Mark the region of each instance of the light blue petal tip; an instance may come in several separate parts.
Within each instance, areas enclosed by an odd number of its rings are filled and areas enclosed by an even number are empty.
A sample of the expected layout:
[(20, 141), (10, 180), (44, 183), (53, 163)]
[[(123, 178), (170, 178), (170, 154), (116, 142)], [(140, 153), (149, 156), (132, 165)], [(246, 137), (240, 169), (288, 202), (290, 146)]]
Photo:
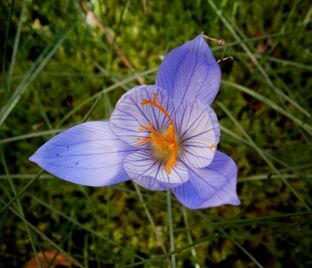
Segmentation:
[(111, 131), (107, 122), (90, 122), (81, 124), (67, 130), (57, 135), (48, 141), (37, 150), (33, 155), (29, 157), (30, 161), (34, 162), (42, 168), (53, 175), (70, 182), (82, 185), (93, 186), (104, 186), (114, 184), (129, 179), (122, 166), (123, 159), (134, 149), (118, 139)]

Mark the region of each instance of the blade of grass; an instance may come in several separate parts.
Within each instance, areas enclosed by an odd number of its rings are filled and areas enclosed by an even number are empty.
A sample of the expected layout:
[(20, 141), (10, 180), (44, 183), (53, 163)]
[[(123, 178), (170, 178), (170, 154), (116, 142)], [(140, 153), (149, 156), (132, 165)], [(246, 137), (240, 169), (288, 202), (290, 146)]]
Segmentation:
[(96, 232), (90, 228), (87, 227), (70, 216), (67, 215), (61, 211), (53, 207), (49, 204), (30, 193), (27, 193), (27, 195), (37, 202), (58, 215), (64, 218), (76, 226), (83, 230), (88, 232), (94, 236), (103, 240), (112, 245), (117, 247), (122, 250), (128, 252), (141, 260), (145, 260), (145, 259), (131, 250), (110, 239), (109, 239), (101, 234)]
[[(279, 63), (283, 65), (284, 66), (291, 66), (296, 68), (300, 68), (305, 70), (312, 71), (312, 66), (310, 65), (308, 65), (297, 62), (292, 61), (279, 58), (271, 57), (266, 57), (266, 60), (270, 60), (268, 61)], [(258, 58), (264, 57), (261, 55), (257, 54), (255, 56)]]
[[(287, 101), (302, 113), (309, 117), (312, 115), (307, 111), (301, 107), (301, 106), (288, 96), (282, 91), (276, 87), (274, 85), (272, 81), (256, 58), (245, 43), (241, 42), (240, 44), (241, 46), (252, 62), (257, 68), (262, 76), (263, 76), (269, 87), (273, 89), (273, 90), (279, 98), (281, 98)], [(224, 15), (221, 10), (218, 9), (213, 1), (214, 0), (207, 0), (207, 1), (216, 14), (232, 35), (238, 42), (242, 39), (236, 32), (233, 26), (228, 21)]]
[(40, 177), (43, 174), (44, 170), (40, 170), (38, 174), (31, 180), (16, 194), (14, 198), (13, 198), (8, 202), (6, 202), (4, 206), (0, 209), (0, 214), (8, 208), (19, 198), (28, 190), (30, 186), (36, 182)]
[[(97, 69), (99, 69), (104, 77), (111, 79), (112, 82), (117, 83), (124, 78), (123, 77), (123, 76), (117, 74), (110, 71), (108, 71), (97, 62), (96, 61), (95, 65)], [(128, 87), (124, 84), (119, 86), (124, 89), (126, 92), (128, 89)]]
[[(219, 235), (218, 234), (215, 234), (204, 237), (203, 239), (194, 242), (184, 247), (179, 248), (165, 254), (155, 256), (148, 259), (127, 265), (125, 265), (125, 267), (129, 267), (142, 266), (143, 264), (147, 264), (151, 263), (158, 262), (163, 259), (167, 257), (169, 257), (173, 255), (176, 255), (183, 252), (187, 250), (191, 250), (193, 248), (206, 242), (207, 242), (213, 238), (214, 238)], [(147, 267), (155, 267), (150, 265), (150, 266)]]
[(234, 239), (229, 235), (223, 231), (221, 231), (227, 239), (231, 240), (245, 255), (249, 257), (258, 268), (264, 268), (259, 262), (250, 252)]
[(241, 125), (235, 118), (232, 114), (222, 103), (218, 102), (216, 102), (218, 106), (222, 109), (231, 120), (234, 124), (241, 132), (250, 143), (258, 154), (260, 155), (263, 160), (267, 163), (274, 173), (278, 175), (284, 183), (297, 198), (306, 208), (306, 209), (311, 210), (309, 206), (304, 200), (297, 192), (288, 182), (275, 166), (271, 160), (264, 154), (262, 149), (256, 144), (244, 129)]
[(35, 132), (18, 136), (7, 138), (0, 140), (0, 144), (5, 144), (17, 141), (29, 139), (37, 137), (53, 135), (61, 132), (65, 130), (65, 128), (61, 128), (63, 129), (46, 130), (46, 131)]
[[(26, 179), (28, 180), (34, 178), (35, 175), (36, 177), (36, 174), (10, 174), (11, 179)], [(55, 178), (53, 176), (48, 174), (45, 174), (40, 176), (40, 179), (51, 179)], [(1, 174), (0, 175), (0, 180), (5, 180), (7, 179), (7, 175)]]
[[(170, 190), (167, 190), (167, 204), (168, 222), (169, 231), (170, 243), (170, 251), (171, 253), (175, 251), (175, 244), (174, 239), (173, 224), (172, 211), (171, 198), (171, 194)], [(171, 254), (171, 267), (173, 268), (177, 267), (176, 266), (175, 254)]]
[(141, 202), (146, 215), (151, 225), (154, 232), (159, 245), (165, 254), (167, 252), (163, 243), (161, 235), (157, 230), (155, 223), (151, 214), (145, 202), (142, 194), (140, 189), (136, 183), (134, 182), (133, 181), (133, 185), (135, 189), (138, 196), (140, 202)]
[[(307, 65), (296, 63), (291, 61), (281, 60), (263, 55), (256, 54), (255, 56), (264, 66), (264, 63), (267, 70), (267, 72), (270, 76), (270, 79), (276, 81), (274, 82), (279, 84), (279, 89), (283, 91), (287, 96), (288, 98), (294, 100), (295, 98), (297, 103), (304, 103), (304, 101), (300, 95), (298, 95), (294, 89), (289, 87), (286, 81), (280, 77), (279, 71), (280, 72), (284, 72), (288, 70), (287, 65), (307, 70), (311, 69), (312, 71), (312, 67)], [(242, 60), (244, 58), (249, 57), (243, 52), (235, 52), (236, 57), (237, 57)], [(280, 68), (275, 68), (277, 67), (272, 68), (272, 66), (271, 62), (276, 62), (281, 63), (285, 66), (281, 66)], [(284, 109), (288, 109), (287, 105), (284, 103), (282, 103), (282, 108)], [(270, 55), (270, 52), (266, 52), (267, 55)]]
[(89, 261), (88, 263), (89, 257), (89, 253), (88, 255), (89, 249), (88, 251), (89, 246), (88, 235), (85, 235), (84, 237), (84, 241), (83, 246), (84, 244), (83, 253), (84, 267), (86, 268), (90, 267), (88, 265)]
[[(1, 147), (0, 152), (3, 167), (7, 176), (7, 180), (9, 183), (11, 190), (13, 194), (13, 198), (17, 196), (17, 192), (14, 184), (12, 180), (11, 179), (10, 175), (5, 159), (3, 150)], [(26, 230), (31, 246), (31, 247), (35, 256), (38, 267), (42, 268), (42, 266), (37, 253), (37, 250), (33, 236), (28, 225), (26, 223), (25, 226)], [(16, 207), (18, 212), (21, 216), (21, 217), (25, 218), (25, 216), (23, 208), (19, 199), (17, 197), (16, 199)]]
[(91, 5), (90, 5), (85, 1), (80, 1), (80, 6), (81, 4), (82, 9), (88, 16), (92, 17), (96, 27), (100, 30), (105, 37), (111, 48), (115, 53), (119, 59), (135, 76), (139, 84), (144, 84), (142, 77), (141, 77), (135, 72), (134, 68), (124, 53), (117, 44), (114, 39), (111, 35), (107, 28), (97, 15), (95, 13), (93, 10)]
[[(58, 124), (58, 126), (60, 126), (66, 121), (74, 114), (83, 107), (95, 99), (107, 93), (136, 79), (135, 75), (128, 78), (127, 78), (120, 82), (116, 83), (110, 87), (106, 88), (92, 96), (78, 105), (67, 114), (63, 117), (63, 118)], [(12, 142), (20, 140), (33, 138), (48, 135), (56, 134), (66, 129), (64, 128), (60, 128), (53, 130), (49, 130), (35, 133), (31, 133), (14, 137), (4, 139), (0, 140), (0, 144), (3, 144)], [(139, 74), (140, 77), (144, 77), (146, 75), (156, 72), (157, 68), (153, 68), (153, 69), (148, 70)]]
[(31, 82), (36, 78), (41, 71), (47, 64), (50, 60), (56, 51), (61, 45), (68, 36), (74, 28), (75, 24), (74, 22), (65, 32), (61, 33), (57, 39), (43, 51), (36, 61), (32, 66), (27, 72), (22, 80), (19, 84), (14, 92), (9, 99), (5, 106), (1, 109), (0, 114), (0, 127), (4, 123), (6, 119), (19, 101)]
[[(270, 159), (280, 165), (285, 167), (284, 169), (280, 170), (280, 172), (291, 171), (295, 174), (283, 174), (283, 175), (285, 179), (305, 178), (307, 179), (311, 177), (307, 174), (302, 173), (302, 169), (311, 167), (312, 165), (310, 164), (306, 164), (298, 166), (292, 166), (279, 159), (272, 155), (267, 151), (263, 151), (264, 154)], [(221, 125), (220, 126), (222, 132), (230, 136), (236, 140), (240, 143), (247, 145), (253, 148), (253, 145), (249, 143), (249, 142), (242, 138), (231, 130)], [(267, 178), (267, 175), (262, 175), (262, 177), (258, 177), (252, 178), (250, 180), (247, 178), (240, 178), (238, 179), (238, 183), (252, 180), (262, 180)], [(273, 179), (277, 179), (280, 178), (276, 175), (272, 175), (271, 178)]]
[(202, 218), (206, 220), (207, 227), (210, 226), (218, 226), (239, 225), (244, 225), (249, 224), (247, 225), (262, 224), (266, 224), (274, 220), (285, 219), (292, 217), (306, 217), (312, 215), (312, 211), (304, 211), (289, 213), (274, 215), (257, 217), (249, 218), (234, 220), (223, 220), (212, 222), (210, 217), (203, 213), (198, 211), (194, 212)]
[[(250, 43), (258, 41), (276, 37), (282, 37), (297, 34), (301, 33), (302, 34), (310, 34), (312, 31), (303, 29), (294, 29), (294, 30), (282, 32), (272, 33), (254, 37), (250, 37), (245, 39), (242, 39), (228, 43), (226, 43), (226, 47), (232, 47), (237, 45), (241, 45), (243, 43)], [(211, 49), (214, 51), (221, 50), (225, 49), (222, 47), (215, 47)]]
[(43, 105), (42, 106), (42, 102), (37, 91), (34, 91), (35, 99), (36, 102), (40, 112), (42, 118), (47, 126), (49, 130), (53, 130), (52, 124), (49, 119), (47, 115)]
[(95, 100), (91, 107), (86, 114), (83, 119), (82, 122), (86, 122), (88, 120), (92, 113), (95, 109), (97, 106), (99, 102), (102, 97), (102, 94), (98, 96)]
[[(80, 267), (84, 267), (81, 264), (77, 263), (77, 261), (68, 254), (52, 240), (47, 236), (31, 223), (24, 217), (19, 214), (16, 210), (11, 207), (9, 207), (9, 208), (13, 214), (14, 214), (21, 220), (32, 230), (36, 233), (44, 240), (45, 240), (54, 247), (60, 252), (62, 253), (77, 265)], [(7, 204), (0, 196), (0, 202), (4, 204), (6, 206)]]
[[(296, 167), (291, 166), (283, 161), (282, 161), (269, 153), (270, 152), (264, 151), (263, 152), (264, 154), (273, 161), (283, 166), (288, 170), (292, 171), (299, 177), (303, 175), (299, 173), (297, 171), (298, 168), (300, 169), (300, 167)], [(247, 145), (251, 147), (254, 147), (248, 141), (242, 138), (231, 130), (221, 125), (220, 126), (220, 127), (222, 131), (236, 140), (241, 143)], [(303, 166), (307, 167), (311, 167), (311, 164), (306, 164)]]
[[(63, 117), (57, 125), (57, 128), (63, 124), (65, 122), (73, 115), (79, 110), (86, 105), (97, 98), (103, 94), (107, 93), (111, 91), (136, 79), (137, 76), (132, 76), (130, 77), (125, 79), (106, 88), (95, 94), (79, 104), (73, 109)], [(138, 74), (141, 78), (142, 77), (151, 73), (152, 73), (156, 72), (157, 68), (154, 68)]]
[[(9, 10), (9, 12), (8, 21), (5, 33), (4, 48), (2, 58), (2, 71), (4, 74), (6, 69), (5, 62), (5, 57), (7, 54), (8, 39), (11, 26), (13, 10), (14, 10), (15, 1), (13, 0), (11, 2), (10, 12)], [(8, 90), (8, 88), (6, 85), (6, 90)]]
[[(207, 236), (200, 240), (193, 242), (193, 243), (175, 250), (174, 252), (169, 252), (166, 254), (156, 256), (146, 260), (127, 265), (124, 267), (133, 267), (138, 266), (144, 264), (156, 262), (166, 257), (166, 256), (170, 256), (173, 254), (178, 254), (193, 248), (214, 238), (219, 237), (219, 233), (215, 233), (212, 235)], [(203, 218), (207, 219), (209, 218), (209, 223), (208, 221), (209, 226), (215, 225), (216, 226), (224, 225), (228, 223), (235, 224), (233, 225), (239, 224), (243, 223), (241, 222), (252, 224), (256, 223), (254, 221), (250, 221), (250, 219), (246, 219), (233, 221), (228, 221), (211, 223), (211, 218), (206, 215), (205, 213), (195, 211), (195, 213)], [(259, 217), (252, 219), (255, 220), (262, 221), (266, 220), (270, 220), (280, 218), (285, 218), (290, 217), (301, 216), (303, 217), (308, 215), (312, 215), (312, 212), (306, 211), (308, 212), (301, 212), (291, 213), (274, 216)], [(293, 228), (297, 228), (296, 224)]]
[(255, 98), (264, 103), (281, 114), (290, 119), (294, 122), (299, 126), (306, 130), (308, 133), (312, 135), (312, 126), (308, 124), (302, 120), (293, 115), (284, 109), (268, 98), (246, 87), (240, 85), (233, 82), (227, 81), (222, 81), (222, 84), (226, 85), (233, 88), (237, 89)]
[[(255, 175), (247, 177), (239, 178), (238, 182), (240, 183), (243, 182), (247, 182), (261, 180), (266, 180), (268, 176), (269, 175), (262, 174), (258, 174), (260, 175)], [(298, 175), (296, 174), (283, 174), (284, 179), (297, 179), (298, 177)], [(281, 178), (277, 175), (272, 175), (270, 179), (278, 179)], [(303, 176), (306, 178), (312, 178), (312, 174), (307, 174)]]
[[(29, 0), (23, 0), (21, 11), (19, 19), (17, 31), (15, 37), (13, 49), (10, 66), (9, 69), (7, 77), (7, 91), (10, 92), (11, 83), (14, 69), (16, 60), (16, 55), (18, 50), (20, 39), (22, 27), (23, 26), (24, 16), (26, 10), (27, 2)], [(14, 5), (14, 1), (12, 4), (12, 9)], [(12, 14), (13, 13), (9, 14), (12, 15)], [(7, 29), (8, 30), (9, 26)]]
[[(189, 244), (193, 244), (193, 241), (190, 229), (188, 222), (188, 217), (186, 208), (183, 205), (182, 210), (182, 212), (185, 226), (187, 234), (187, 236)], [(192, 248), (191, 251), (191, 253), (195, 261), (195, 268), (200, 268), (200, 266), (197, 260), (197, 256), (195, 248)]]

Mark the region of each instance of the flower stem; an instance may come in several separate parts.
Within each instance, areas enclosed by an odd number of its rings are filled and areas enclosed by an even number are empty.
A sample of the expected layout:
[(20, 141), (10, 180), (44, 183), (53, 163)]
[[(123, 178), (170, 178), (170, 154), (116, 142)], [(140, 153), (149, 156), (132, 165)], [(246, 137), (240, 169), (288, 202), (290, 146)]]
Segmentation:
[[(188, 237), (189, 244), (193, 244), (193, 240), (191, 234), (189, 226), (188, 221), (187, 211), (185, 207), (182, 207), (182, 212), (185, 224), (187, 235), (187, 239)], [(200, 266), (198, 262), (197, 261), (197, 255), (195, 249), (195, 247), (192, 247), (191, 252), (192, 255), (195, 261), (195, 268), (200, 268)]]
[(174, 239), (173, 226), (172, 214), (171, 205), (171, 194), (170, 190), (167, 190), (167, 202), (168, 220), (169, 229), (170, 243), (170, 253), (172, 254), (171, 257), (171, 267), (174, 268), (176, 267), (176, 263), (175, 256), (173, 253), (175, 249)]

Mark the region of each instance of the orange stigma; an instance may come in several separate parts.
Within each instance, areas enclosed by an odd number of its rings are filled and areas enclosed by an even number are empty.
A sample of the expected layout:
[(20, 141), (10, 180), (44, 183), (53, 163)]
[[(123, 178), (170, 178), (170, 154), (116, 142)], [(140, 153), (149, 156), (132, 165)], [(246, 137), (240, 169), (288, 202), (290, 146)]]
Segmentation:
[(143, 99), (141, 103), (142, 106), (146, 105), (150, 105), (155, 107), (158, 109), (166, 116), (170, 123), (169, 127), (162, 133), (158, 131), (153, 127), (151, 121), (148, 125), (142, 126), (137, 130), (147, 131), (151, 134), (149, 138), (137, 138), (134, 140), (139, 141), (139, 145), (143, 145), (151, 142), (151, 147), (153, 154), (157, 159), (162, 161), (166, 161), (166, 163), (163, 167), (169, 175), (171, 173), (171, 169), (173, 166), (176, 167), (176, 161), (178, 150), (178, 145), (176, 139), (174, 124), (172, 119), (167, 111), (159, 101), (157, 97), (157, 94), (153, 94), (151, 100)]

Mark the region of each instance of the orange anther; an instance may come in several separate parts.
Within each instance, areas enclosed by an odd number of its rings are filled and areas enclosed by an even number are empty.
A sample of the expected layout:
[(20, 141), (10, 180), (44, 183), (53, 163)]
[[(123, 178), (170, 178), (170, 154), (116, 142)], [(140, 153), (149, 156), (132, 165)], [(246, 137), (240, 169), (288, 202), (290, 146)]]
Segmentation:
[(152, 150), (155, 157), (162, 161), (167, 161), (163, 168), (169, 174), (171, 174), (171, 168), (176, 166), (177, 148), (178, 148), (176, 140), (175, 130), (173, 121), (169, 114), (165, 108), (158, 99), (157, 94), (153, 93), (151, 100), (143, 99), (141, 103), (142, 106), (146, 105), (150, 105), (155, 107), (158, 109), (166, 116), (170, 123), (169, 127), (167, 128), (165, 132), (160, 132), (156, 130), (153, 126), (151, 122), (138, 128), (138, 130), (147, 131), (151, 134), (149, 138), (136, 138), (135, 141), (139, 141), (139, 145), (143, 145), (149, 143), (151, 143)]

